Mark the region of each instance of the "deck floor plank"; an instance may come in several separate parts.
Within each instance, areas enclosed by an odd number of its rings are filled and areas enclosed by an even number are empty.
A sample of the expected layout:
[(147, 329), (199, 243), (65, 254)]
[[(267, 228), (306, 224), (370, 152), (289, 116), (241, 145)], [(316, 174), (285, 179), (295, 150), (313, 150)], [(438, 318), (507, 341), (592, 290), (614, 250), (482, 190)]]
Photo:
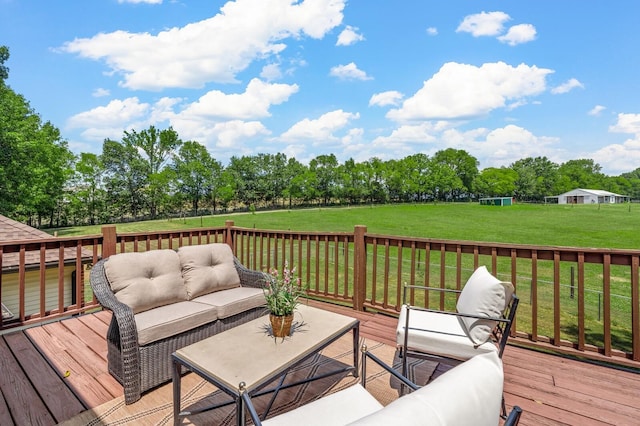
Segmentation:
[(14, 356), (4, 338), (0, 338), (0, 372), (0, 388), (12, 417), (12, 422), (18, 425), (45, 425), (56, 424), (46, 405), (39, 396)]
[[(96, 354), (83, 348), (84, 344), (76, 337), (65, 336), (66, 344), (70, 345), (68, 349), (62, 340), (62, 336), (55, 333), (65, 328), (56, 323), (52, 323), (45, 326), (31, 328), (25, 331), (32, 341), (37, 344), (38, 348), (48, 359), (58, 374), (62, 377), (67, 376), (65, 380), (67, 384), (71, 389), (87, 407), (94, 407), (113, 399), (112, 395), (95, 379), (96, 375), (103, 374), (106, 369), (105, 362)], [(80, 353), (88, 357), (83, 358)]]
[(14, 423), (9, 408), (2, 392), (0, 392), (0, 425), (14, 426)]
[(105, 343), (105, 338), (100, 336), (106, 336), (106, 329), (105, 334), (99, 335), (94, 330), (88, 326), (81, 320), (78, 321), (65, 321), (61, 322), (72, 334), (80, 338), (81, 341), (91, 350), (96, 354), (100, 356), (103, 360), (107, 361), (107, 346)]
[[(99, 336), (106, 336), (108, 328), (108, 322), (111, 315), (105, 316), (104, 313), (110, 314), (106, 311), (101, 312), (90, 315), (85, 315), (77, 316), (78, 320), (90, 328)], [(105, 318), (108, 320), (105, 322)]]
[(60, 421), (68, 418), (87, 409), (66, 385), (61, 378), (53, 371), (48, 363), (34, 347), (31, 341), (22, 333), (11, 334), (6, 335), (5, 339), (15, 358), (23, 370), (44, 403), (49, 409), (56, 420)]

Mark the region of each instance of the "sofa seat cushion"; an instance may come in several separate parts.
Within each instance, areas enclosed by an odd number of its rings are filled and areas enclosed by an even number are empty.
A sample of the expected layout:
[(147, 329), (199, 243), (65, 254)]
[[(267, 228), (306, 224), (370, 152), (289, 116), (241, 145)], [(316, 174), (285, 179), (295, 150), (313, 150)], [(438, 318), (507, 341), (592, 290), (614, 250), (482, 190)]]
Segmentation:
[(142, 312), (134, 316), (138, 333), (138, 343), (141, 346), (173, 336), (211, 322), (217, 320), (217, 310), (215, 306), (189, 301), (183, 301)]
[(161, 306), (187, 300), (187, 294), (181, 273), (180, 260), (176, 252), (168, 249), (162, 249), (145, 252), (123, 253), (110, 256), (104, 265), (105, 273), (116, 298), (121, 302), (129, 306), (135, 314)]
[(386, 425), (396, 424), (405, 426), (418, 425), (458, 425), (495, 426), (499, 423), (504, 379), (502, 364), (496, 353), (487, 353), (473, 358), (453, 368), (425, 386), (392, 402), (382, 409), (351, 424), (356, 425)]
[(240, 285), (240, 279), (235, 267), (233, 254), (230, 247), (226, 244), (222, 243), (215, 243), (211, 244), (187, 246), (180, 247), (177, 252), (179, 257), (183, 275), (189, 300), (193, 299), (199, 296), (213, 292), (241, 286)]
[[(497, 352), (498, 348), (491, 340), (480, 345), (476, 345), (471, 341), (462, 327), (457, 316), (419, 310), (411, 308), (410, 315), (410, 326), (409, 337), (407, 345), (409, 349), (413, 349), (428, 353), (462, 360), (466, 360), (476, 355), (488, 352)], [(403, 305), (401, 311), (396, 332), (396, 343), (403, 346), (406, 320), (406, 305)]]
[[(338, 392), (329, 395), (293, 410), (261, 422), (265, 426), (295, 426), (299, 425), (312, 426), (342, 426), (381, 409), (382, 405), (358, 383)], [(384, 426), (400, 424), (393, 421)]]
[[(475, 270), (466, 283), (457, 302), (456, 308), (458, 312), (492, 318), (500, 318), (505, 311), (514, 291), (512, 283), (500, 281), (489, 272), (484, 265)], [(489, 320), (460, 317), (461, 325), (472, 341), (477, 344), (482, 344), (489, 339), (493, 330), (498, 323), (494, 320)]]
[(246, 287), (239, 287), (211, 293), (193, 299), (194, 302), (210, 305), (216, 308), (218, 318), (226, 318), (258, 307), (265, 306), (265, 299), (263, 290), (258, 288)]

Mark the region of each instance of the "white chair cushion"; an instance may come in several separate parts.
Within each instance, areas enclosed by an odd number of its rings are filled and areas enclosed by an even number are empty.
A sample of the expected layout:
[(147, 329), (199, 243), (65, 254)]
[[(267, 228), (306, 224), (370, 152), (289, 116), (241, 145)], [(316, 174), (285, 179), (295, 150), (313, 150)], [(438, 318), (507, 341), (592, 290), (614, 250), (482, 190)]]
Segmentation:
[(110, 256), (104, 265), (105, 274), (109, 282), (111, 289), (118, 300), (131, 308), (135, 314), (165, 305), (187, 300), (187, 295), (184, 282), (181, 274), (179, 258), (175, 251), (167, 249), (144, 252), (123, 253)]
[(231, 248), (227, 244), (221, 243), (214, 243), (213, 244), (186, 246), (180, 247), (178, 250), (179, 257), (187, 293), (190, 300), (202, 295), (217, 291), (223, 290), (240, 286), (240, 279), (234, 264), (233, 254)]
[(494, 352), (477, 356), (448, 371), (427, 385), (392, 402), (383, 409), (350, 424), (353, 425), (376, 425), (385, 426), (396, 424), (405, 426), (432, 425), (452, 426), (456, 425), (493, 426), (499, 425), (503, 387), (503, 373), (502, 364), (496, 353)]
[[(424, 311), (417, 309), (411, 309), (409, 314), (410, 324), (408, 348), (431, 354), (439, 355), (464, 361), (479, 354), (490, 352), (497, 352), (497, 347), (493, 342), (488, 341), (480, 345), (475, 345), (469, 338), (455, 315), (451, 315)], [(404, 345), (404, 338), (407, 306), (403, 305), (399, 316), (396, 334), (396, 343), (400, 346)]]
[[(457, 312), (462, 313), (497, 318), (501, 317), (508, 305), (514, 290), (513, 285), (508, 282), (502, 282), (488, 272), (484, 265), (475, 270), (463, 288), (456, 306)], [(488, 341), (497, 322), (493, 320), (488, 320), (460, 317), (461, 326), (472, 341), (476, 344), (481, 344)]]
[[(379, 410), (384, 407), (358, 383), (338, 392), (329, 395), (293, 410), (261, 422), (265, 426), (343, 426), (362, 417)], [(397, 423), (393, 422), (385, 426)]]

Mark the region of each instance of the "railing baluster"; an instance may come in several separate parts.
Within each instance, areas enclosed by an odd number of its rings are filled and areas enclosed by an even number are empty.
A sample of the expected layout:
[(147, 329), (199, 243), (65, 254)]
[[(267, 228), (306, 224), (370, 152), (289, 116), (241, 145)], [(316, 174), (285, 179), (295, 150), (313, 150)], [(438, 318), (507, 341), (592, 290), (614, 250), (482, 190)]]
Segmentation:
[(632, 256), (631, 271), (631, 309), (632, 313), (631, 317), (632, 339), (632, 359), (635, 361), (640, 361), (640, 285), (638, 277), (639, 272), (640, 258), (638, 254)]
[(585, 326), (585, 281), (584, 261), (585, 257), (583, 252), (579, 252), (578, 255), (578, 350), (583, 351), (586, 343), (585, 336), (586, 331)]
[(553, 343), (556, 346), (560, 346), (560, 342), (561, 338), (560, 334), (561, 324), (561, 319), (560, 312), (561, 314), (560, 293), (560, 258), (558, 252), (554, 250), (553, 259), (553, 334), (554, 332)]
[(603, 264), (603, 319), (604, 351), (604, 356), (611, 356), (612, 343), (611, 338), (611, 290), (610, 286), (611, 280), (611, 255), (607, 253), (604, 255)]

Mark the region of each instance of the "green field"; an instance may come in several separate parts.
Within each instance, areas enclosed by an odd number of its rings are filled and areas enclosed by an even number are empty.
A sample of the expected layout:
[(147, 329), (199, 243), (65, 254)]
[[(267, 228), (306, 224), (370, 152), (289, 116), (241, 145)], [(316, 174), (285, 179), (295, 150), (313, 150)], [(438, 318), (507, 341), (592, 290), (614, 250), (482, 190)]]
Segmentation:
[[(455, 203), (451, 204), (382, 205), (378, 206), (271, 211), (267, 212), (228, 214), (194, 218), (163, 220), (117, 224), (118, 232), (137, 232), (223, 226), (226, 220), (233, 220), (236, 226), (272, 230), (353, 231), (354, 225), (366, 225), (369, 233), (429, 238), (557, 246), (640, 249), (640, 205), (629, 204), (619, 205), (541, 205), (519, 204), (504, 207), (482, 206), (475, 203)], [(61, 236), (74, 236), (100, 233), (100, 226), (53, 229)]]
[[(274, 211), (116, 224), (118, 232), (142, 232), (224, 226), (226, 220), (233, 220), (236, 226), (266, 230), (319, 231), (339, 231), (352, 232), (355, 225), (366, 225), (369, 233), (413, 237), (548, 246), (635, 249), (640, 247), (640, 205), (535, 205), (521, 204), (505, 207), (483, 206), (473, 203), (431, 204), (395, 205)], [(627, 351), (631, 350), (631, 325), (630, 268), (611, 265), (611, 330), (614, 347)], [(603, 344), (603, 275), (602, 265), (588, 263), (585, 267), (585, 314), (587, 342), (598, 346)], [(553, 336), (553, 261), (539, 261), (537, 265), (537, 304), (538, 334)], [(578, 306), (571, 289), (571, 273), (577, 264), (562, 261), (560, 275), (561, 320), (562, 338), (576, 342)], [(530, 332), (532, 324), (531, 299), (534, 295), (530, 277), (531, 260), (519, 259), (517, 263), (518, 278), (517, 289), (521, 302), (518, 314), (518, 331)], [(59, 236), (74, 236), (100, 233), (100, 226), (57, 229)], [(455, 253), (448, 253), (446, 263), (448, 287), (453, 285), (456, 264)], [(502, 279), (510, 280), (510, 258), (498, 258), (498, 271)], [(411, 279), (408, 275), (393, 283), (394, 277), (390, 277), (389, 302), (396, 304), (396, 286)], [(383, 263), (379, 263), (376, 292), (376, 300), (383, 299)], [(440, 267), (438, 256), (432, 256), (431, 282), (438, 283)], [(462, 259), (463, 274), (468, 275), (473, 271), (473, 258), (468, 255)], [(390, 275), (395, 275), (397, 260), (397, 249), (391, 248)], [(410, 260), (409, 249), (404, 249), (403, 264)], [(480, 264), (487, 264), (492, 260), (484, 255), (480, 260)], [(421, 281), (424, 274), (419, 267), (415, 279)], [(370, 258), (367, 263), (370, 269), (374, 259)], [(450, 309), (456, 301), (452, 300), (447, 303)], [(403, 271), (409, 271), (409, 266), (404, 264)], [(373, 296), (369, 287), (368, 297)], [(382, 256), (377, 262), (385, 262)]]

